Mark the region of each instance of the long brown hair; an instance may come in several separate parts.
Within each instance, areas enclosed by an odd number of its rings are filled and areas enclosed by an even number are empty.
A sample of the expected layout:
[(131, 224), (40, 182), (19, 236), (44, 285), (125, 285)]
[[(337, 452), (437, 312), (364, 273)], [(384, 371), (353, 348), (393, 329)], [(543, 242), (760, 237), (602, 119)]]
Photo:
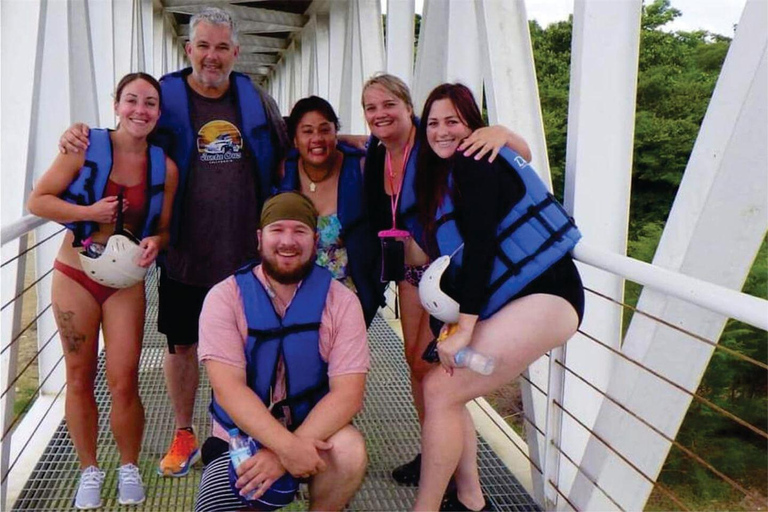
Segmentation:
[(435, 213), (448, 189), (448, 177), (450, 166), (449, 159), (440, 158), (429, 145), (426, 134), (429, 116), (432, 106), (436, 101), (444, 99), (450, 100), (457, 112), (461, 121), (473, 131), (486, 126), (471, 90), (460, 83), (452, 84), (446, 83), (438, 86), (431, 91), (425, 103), (417, 134), (420, 145), (417, 163), (417, 171), (415, 183), (415, 188), (420, 222), (424, 226), (427, 245), (430, 251), (435, 251), (433, 237), (435, 226)]

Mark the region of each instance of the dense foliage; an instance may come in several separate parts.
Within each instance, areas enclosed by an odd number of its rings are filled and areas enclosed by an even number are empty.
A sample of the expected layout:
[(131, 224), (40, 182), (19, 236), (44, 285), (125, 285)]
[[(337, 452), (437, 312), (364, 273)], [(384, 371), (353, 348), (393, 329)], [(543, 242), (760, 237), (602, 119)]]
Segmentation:
[[(730, 44), (730, 39), (703, 31), (685, 32), (664, 30), (664, 26), (682, 14), (667, 0), (656, 0), (643, 7), (640, 49), (628, 253), (635, 258), (650, 262), (653, 256)], [(765, 499), (768, 479), (765, 439), (701, 403), (693, 402), (677, 440), (750, 490)], [(530, 25), (551, 168), (556, 191), (561, 195), (565, 161), (572, 20), (567, 20), (542, 28), (534, 21)], [(768, 425), (768, 371), (717, 349), (698, 391), (700, 395), (762, 430)], [(746, 499), (710, 471), (693, 461), (678, 449), (672, 449), (659, 481), (671, 487), (695, 509), (754, 508), (754, 497)], [(768, 342), (765, 332), (731, 321), (720, 338), (720, 344), (764, 363), (768, 362)], [(744, 288), (746, 293), (766, 298), (768, 290), (768, 250), (764, 243)], [(639, 294), (639, 286), (628, 285), (626, 301), (634, 305)], [(649, 508), (667, 509), (676, 505), (655, 497), (649, 504)]]

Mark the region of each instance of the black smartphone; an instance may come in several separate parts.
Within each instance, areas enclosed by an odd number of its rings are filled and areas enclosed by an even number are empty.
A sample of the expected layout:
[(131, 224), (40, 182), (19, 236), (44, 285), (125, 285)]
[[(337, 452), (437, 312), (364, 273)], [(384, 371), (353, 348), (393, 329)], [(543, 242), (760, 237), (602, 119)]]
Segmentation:
[(381, 256), (382, 262), (380, 280), (383, 282), (395, 281), (395, 282), (403, 280), (405, 276), (404, 257), (404, 243), (394, 238), (388, 237), (380, 238), (381, 244)]

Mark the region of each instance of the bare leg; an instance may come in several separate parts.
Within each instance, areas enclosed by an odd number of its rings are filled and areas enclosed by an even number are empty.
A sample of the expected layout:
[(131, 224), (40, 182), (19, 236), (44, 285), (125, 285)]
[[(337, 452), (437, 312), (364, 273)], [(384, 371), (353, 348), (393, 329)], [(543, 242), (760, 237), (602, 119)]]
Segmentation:
[(113, 294), (103, 305), (103, 327), (106, 349), (106, 371), (108, 384), (112, 398), (111, 424), (113, 434), (121, 456), (121, 466), (128, 463), (137, 464), (144, 430), (145, 416), (138, 389), (138, 368), (141, 351), (144, 326), (145, 297), (143, 283)]
[(477, 462), (477, 438), (473, 421), (468, 410), (464, 406), (463, 415), (463, 431), (464, 437), (462, 450), (457, 469), (454, 474), (456, 480), (458, 492), (458, 496), (461, 502), (467, 505), (473, 505), (473, 508), (481, 509), (483, 505), (483, 499), (482, 490), (480, 484)]
[(52, 298), (54, 315), (62, 342), (65, 361), (67, 382), (65, 404), (65, 416), (70, 437), (75, 447), (82, 468), (97, 466), (98, 411), (94, 395), (94, 383), (97, 367), (98, 330), (101, 318), (101, 309), (93, 297), (79, 284), (58, 271), (54, 271), (52, 282)]
[(199, 381), (199, 369), (197, 355), (197, 343), (187, 346), (175, 346), (175, 354), (165, 353), (164, 370), (167, 388), (174, 410), (176, 428), (183, 428), (192, 426), (195, 399)]
[(327, 470), (313, 477), (309, 485), (310, 499), (309, 511), (335, 511), (342, 510), (353, 497), (362, 483), (367, 465), (367, 456), (363, 436), (353, 427), (348, 424), (328, 439), (334, 446), (329, 452), (321, 452), (327, 464)]
[(406, 281), (402, 281), (397, 284), (401, 303), (401, 321), (403, 330), (405, 358), (410, 369), (412, 393), (415, 407), (421, 424), (423, 422), (424, 408), (422, 385), (422, 380), (431, 368), (430, 364), (421, 359), (422, 354), (433, 337), (429, 327), (429, 314), (422, 308), (418, 294), (418, 289)]
[(578, 318), (571, 305), (562, 298), (550, 295), (531, 295), (510, 303), (488, 320), (478, 323), (470, 345), (479, 352), (494, 357), (496, 361), (496, 370), (489, 376), (483, 376), (466, 369), (457, 369), (452, 376), (437, 367), (424, 379), (425, 417), (422, 434), (422, 472), (414, 510), (437, 510), (451, 475), (456, 471), (458, 495), (463, 504), (472, 509), (479, 509), (483, 506), (482, 496), (479, 492), (479, 482), (469, 482), (477, 471), (475, 457), (462, 457), (462, 451), (473, 449), (466, 444), (467, 427), (465, 404), (470, 400), (493, 391), (519, 375), (530, 363), (552, 348), (565, 342), (576, 330)]

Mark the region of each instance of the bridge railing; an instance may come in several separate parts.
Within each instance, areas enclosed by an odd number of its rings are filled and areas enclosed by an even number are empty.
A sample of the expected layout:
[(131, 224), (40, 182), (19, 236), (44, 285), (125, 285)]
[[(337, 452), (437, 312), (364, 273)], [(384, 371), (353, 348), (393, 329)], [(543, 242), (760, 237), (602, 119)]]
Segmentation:
[(2, 262), (0, 268), (3, 284), (2, 323), (2, 340), (0, 344), (1, 379), (0, 388), (0, 486), (2, 493), (0, 508), (6, 509), (9, 485), (13, 494), (19, 491), (63, 415), (63, 405), (60, 400), (65, 384), (63, 354), (55, 326), (49, 292), (53, 268), (47, 264), (42, 272), (37, 265), (56, 252), (65, 228), (28, 214), (21, 219), (2, 228)]
[[(611, 464), (594, 465), (595, 453), (622, 466), (617, 473), (629, 472), (646, 484), (648, 496), (653, 491), (682, 511), (691, 507), (672, 489), (657, 482), (660, 467), (652, 466), (621, 442), (621, 432), (605, 428), (622, 423), (604, 420), (603, 416), (620, 415), (647, 436), (683, 452), (690, 464), (714, 475), (736, 493), (761, 502), (750, 487), (709, 462), (707, 456), (675, 439), (677, 430), (657, 423), (656, 412), (644, 410), (614, 386), (596, 382), (589, 373), (565, 357), (580, 343), (590, 343), (616, 356), (616, 373), (624, 366), (633, 367), (653, 381), (655, 389), (678, 395), (732, 421), (739, 428), (760, 439), (768, 440), (764, 425), (754, 425), (713, 402), (697, 390), (681, 385), (675, 375), (666, 373), (620, 344), (592, 336), (583, 325), (570, 344), (547, 355), (549, 374), (543, 381), (529, 374), (521, 380), (548, 403), (545, 415), (537, 415), (534, 410), (515, 411), (522, 421), (527, 443), (483, 400), (475, 406), (474, 416), (495, 427), (497, 437), (510, 439), (508, 443), (492, 443), (505, 461), (523, 459), (523, 465), (509, 463), (516, 475), (535, 495), (537, 479), (543, 486), (539, 501), (548, 508), (593, 509), (596, 502), (609, 509), (631, 510), (605, 470)], [(63, 415), (62, 394), (65, 384), (62, 365), (63, 355), (56, 330), (37, 329), (37, 347), (20, 360), (20, 340), (40, 325), (52, 325), (40, 319), (51, 314), (48, 283), (53, 269), (39, 269), (33, 277), (26, 270), (41, 249), (48, 253), (59, 242), (62, 228), (29, 215), (2, 228), (3, 261), (0, 267), (4, 284), (15, 280), (14, 291), (3, 304), (2, 379), (0, 398), (2, 421), (2, 458), (0, 462), (4, 510), (10, 507)], [(582, 241), (573, 253), (578, 261), (763, 330), (768, 330), (768, 301), (705, 282), (626, 257), (604, 252)], [(736, 360), (768, 371), (767, 364), (685, 329), (669, 319), (633, 307), (634, 314), (695, 343), (703, 344)], [(584, 413), (568, 391), (576, 386), (603, 397), (603, 408), (596, 418)], [(40, 366), (36, 386), (26, 393), (30, 397), (18, 402), (16, 389), (23, 376), (35, 371), (42, 354), (48, 362)], [(587, 294), (625, 309), (630, 307), (588, 287)], [(23, 307), (32, 295), (37, 295), (35, 308)], [(587, 436), (586, 449), (572, 438)], [(536, 440), (544, 440), (543, 449), (536, 446)]]

